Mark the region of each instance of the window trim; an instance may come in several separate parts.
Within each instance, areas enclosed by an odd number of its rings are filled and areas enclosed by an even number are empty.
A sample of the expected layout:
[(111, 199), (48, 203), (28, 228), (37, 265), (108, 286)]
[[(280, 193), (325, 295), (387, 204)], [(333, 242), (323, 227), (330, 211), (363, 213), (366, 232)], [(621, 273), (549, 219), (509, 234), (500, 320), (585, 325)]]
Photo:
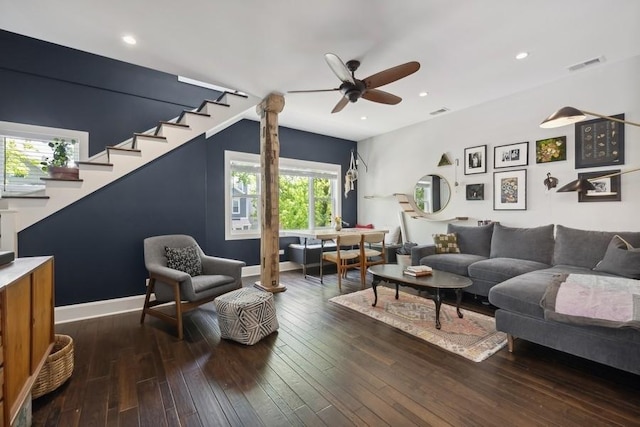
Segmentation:
[(89, 133), (85, 131), (57, 128), (19, 123), (0, 121), (0, 134), (19, 138), (43, 140), (52, 140), (55, 138), (76, 139), (79, 150), (79, 161), (87, 161), (89, 149)]
[[(225, 150), (224, 155), (224, 186), (225, 200), (224, 204), (225, 232), (225, 240), (259, 239), (262, 236), (260, 230), (246, 233), (232, 232), (230, 211), (231, 207), (231, 193), (230, 189), (231, 181), (231, 161), (258, 163), (258, 166), (261, 162), (260, 154), (233, 151), (229, 150)], [(336, 201), (336, 215), (341, 215), (342, 209), (342, 199), (340, 190), (342, 187), (342, 166), (339, 164), (326, 163), (281, 157), (279, 160), (279, 169), (309, 169), (319, 171), (325, 171), (329, 174), (337, 176)]]

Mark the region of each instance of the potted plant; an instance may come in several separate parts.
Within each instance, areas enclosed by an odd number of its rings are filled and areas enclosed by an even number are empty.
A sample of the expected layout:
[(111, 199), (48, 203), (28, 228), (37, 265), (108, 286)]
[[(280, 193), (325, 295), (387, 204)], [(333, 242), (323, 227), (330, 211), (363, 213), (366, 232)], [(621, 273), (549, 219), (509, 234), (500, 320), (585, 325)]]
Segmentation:
[(63, 138), (56, 138), (47, 144), (53, 149), (53, 153), (52, 158), (45, 158), (41, 163), (43, 172), (48, 172), (51, 178), (62, 179), (79, 179), (79, 172), (78, 168), (69, 166), (73, 159), (72, 156), (72, 146), (76, 144), (76, 140), (74, 139), (68, 141)]

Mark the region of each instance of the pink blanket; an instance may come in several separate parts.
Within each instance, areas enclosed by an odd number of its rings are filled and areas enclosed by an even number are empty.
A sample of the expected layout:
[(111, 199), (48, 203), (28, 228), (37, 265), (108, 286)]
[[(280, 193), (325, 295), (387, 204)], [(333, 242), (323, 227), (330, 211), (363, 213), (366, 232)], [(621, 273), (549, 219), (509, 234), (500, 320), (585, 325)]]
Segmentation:
[(563, 282), (552, 284), (542, 302), (545, 309), (545, 317), (560, 321), (568, 321), (572, 323), (614, 327), (629, 327), (640, 328), (640, 280), (602, 276), (578, 274), (572, 274), (567, 276)]

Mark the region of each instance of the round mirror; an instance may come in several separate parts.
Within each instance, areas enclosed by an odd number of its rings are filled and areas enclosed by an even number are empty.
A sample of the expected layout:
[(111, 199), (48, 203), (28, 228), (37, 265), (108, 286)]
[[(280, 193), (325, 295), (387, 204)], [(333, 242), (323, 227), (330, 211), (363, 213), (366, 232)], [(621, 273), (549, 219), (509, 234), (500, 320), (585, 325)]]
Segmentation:
[(422, 210), (424, 213), (431, 214), (440, 212), (446, 207), (450, 199), (451, 191), (448, 181), (442, 176), (435, 174), (430, 174), (422, 177), (416, 184), (414, 190), (414, 199), (418, 208)]

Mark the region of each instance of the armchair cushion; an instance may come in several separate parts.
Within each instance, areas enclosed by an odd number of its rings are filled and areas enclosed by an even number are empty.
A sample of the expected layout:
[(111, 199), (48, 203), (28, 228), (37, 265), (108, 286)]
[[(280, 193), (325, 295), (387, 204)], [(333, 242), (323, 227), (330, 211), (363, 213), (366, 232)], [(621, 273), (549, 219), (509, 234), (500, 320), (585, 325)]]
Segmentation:
[(176, 248), (165, 247), (167, 262), (167, 267), (187, 273), (192, 277), (202, 274), (202, 264), (197, 246), (188, 246), (190, 247)]

